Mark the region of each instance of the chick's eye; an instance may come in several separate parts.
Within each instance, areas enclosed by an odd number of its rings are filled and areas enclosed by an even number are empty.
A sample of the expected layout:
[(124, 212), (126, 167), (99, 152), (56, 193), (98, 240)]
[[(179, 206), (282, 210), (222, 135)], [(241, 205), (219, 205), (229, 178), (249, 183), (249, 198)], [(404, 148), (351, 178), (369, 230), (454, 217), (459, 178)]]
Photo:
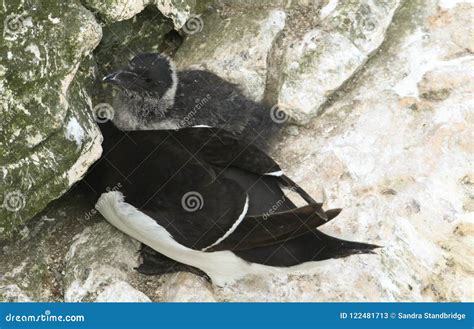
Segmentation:
[(145, 78), (145, 82), (150, 83), (148, 82), (152, 82), (152, 79), (150, 78)]

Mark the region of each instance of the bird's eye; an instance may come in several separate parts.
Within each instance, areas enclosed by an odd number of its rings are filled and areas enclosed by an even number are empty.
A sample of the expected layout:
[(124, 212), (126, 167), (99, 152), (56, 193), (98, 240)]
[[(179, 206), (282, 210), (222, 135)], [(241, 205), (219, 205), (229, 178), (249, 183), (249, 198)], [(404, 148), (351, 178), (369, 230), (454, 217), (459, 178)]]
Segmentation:
[(151, 78), (145, 78), (145, 82), (149, 83), (153, 81), (152, 80)]

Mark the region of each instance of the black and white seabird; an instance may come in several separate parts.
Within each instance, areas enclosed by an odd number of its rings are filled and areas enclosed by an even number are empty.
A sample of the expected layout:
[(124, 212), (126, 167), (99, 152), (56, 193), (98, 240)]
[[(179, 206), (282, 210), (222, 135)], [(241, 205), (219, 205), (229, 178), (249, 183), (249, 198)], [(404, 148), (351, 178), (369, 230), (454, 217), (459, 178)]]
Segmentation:
[[(223, 285), (252, 273), (259, 274), (277, 272), (282, 268), (295, 266), (304, 263), (342, 257), (362, 253), (371, 253), (376, 245), (341, 240), (322, 233), (317, 228), (338, 215), (341, 209), (323, 210), (320, 203), (312, 203), (298, 208), (283, 192), (282, 187), (289, 186), (276, 162), (256, 147), (234, 137), (231, 133), (213, 128), (187, 128), (176, 130), (121, 131), (110, 122), (99, 125), (104, 137), (102, 158), (90, 169), (83, 182), (99, 196), (96, 208), (112, 225), (148, 246), (142, 253), (144, 263), (138, 268), (147, 273), (163, 273), (169, 271), (169, 265), (179, 263), (207, 274), (214, 284)], [(151, 248), (163, 256), (158, 258), (150, 254)]]
[(275, 120), (270, 108), (246, 98), (237, 86), (208, 71), (202, 70), (189, 70), (177, 71), (173, 62), (167, 55), (153, 53), (137, 55), (124, 67), (106, 76), (103, 81), (118, 86), (119, 93), (112, 103), (115, 110), (114, 122), (121, 130), (176, 129), (197, 126), (205, 126), (223, 129), (233, 133), (236, 137), (245, 139), (262, 148), (267, 147), (280, 129), (286, 125), (284, 121)]

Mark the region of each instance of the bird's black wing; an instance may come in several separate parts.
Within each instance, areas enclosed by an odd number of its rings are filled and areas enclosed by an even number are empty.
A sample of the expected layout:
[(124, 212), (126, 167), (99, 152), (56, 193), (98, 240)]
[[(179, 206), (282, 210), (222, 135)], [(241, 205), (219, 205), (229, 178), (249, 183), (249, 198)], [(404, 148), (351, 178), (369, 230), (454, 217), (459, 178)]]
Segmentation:
[[(186, 128), (173, 132), (169, 137), (180, 144), (189, 155), (220, 168), (216, 168), (218, 176), (223, 171), (230, 167), (238, 168), (260, 176), (269, 175), (273, 175), (278, 184), (299, 194), (308, 204), (317, 203), (312, 197), (297, 184), (288, 177), (282, 173), (280, 166), (268, 155), (253, 144), (237, 138), (231, 133), (221, 129), (209, 128)], [(160, 131), (134, 131), (134, 137), (143, 140), (147, 140), (151, 143), (159, 143), (154, 135), (160, 134)]]
[[(216, 178), (214, 168), (206, 163), (195, 158), (186, 153), (179, 144), (171, 142), (169, 146), (159, 148), (155, 155), (149, 157), (130, 178), (142, 187), (139, 198), (130, 202), (154, 219), (170, 233), (177, 242), (194, 249), (202, 249), (212, 244), (227, 232), (241, 216), (244, 216), (248, 205), (248, 197), (246, 193), (235, 181), (224, 178)], [(150, 172), (156, 174), (150, 176)]]
[[(238, 139), (232, 134), (224, 130), (211, 128), (187, 128), (174, 135), (177, 140), (181, 143), (192, 153), (198, 155), (210, 163), (225, 169), (229, 167), (235, 167), (260, 175), (274, 175), (276, 181), (282, 186), (294, 191), (300, 195), (308, 204), (317, 203), (312, 197), (297, 184), (283, 173), (280, 167), (270, 156), (253, 144), (242, 139)], [(200, 147), (196, 149), (194, 141), (200, 140)], [(191, 139), (194, 143), (188, 143)]]
[(253, 144), (236, 138), (233, 134), (221, 129), (209, 128), (188, 128), (179, 130), (172, 136), (178, 141), (191, 153), (197, 155), (209, 163), (221, 167), (227, 167), (232, 166), (254, 173), (261, 175), (281, 171), (280, 166), (268, 155)]
[(302, 207), (288, 210), (271, 214), (265, 214), (262, 216), (248, 216), (224, 241), (212, 248), (213, 251), (222, 250), (246, 250), (258, 247), (277, 244), (289, 238), (294, 238), (309, 232), (335, 218), (340, 211), (339, 209), (335, 209), (328, 214), (329, 219), (323, 218), (319, 215), (322, 211), (320, 204), (313, 204)]
[[(172, 136), (174, 132), (166, 131), (134, 132), (120, 132), (109, 126), (110, 130), (104, 136), (104, 140), (109, 140), (105, 145), (103, 157), (96, 163), (84, 180), (99, 194), (115, 189), (123, 193), (125, 201), (151, 217), (171, 234), (176, 241), (190, 248), (201, 249), (212, 244), (229, 230), (246, 208), (247, 194), (235, 181), (223, 177), (217, 178), (213, 166), (192, 156)], [(114, 143), (109, 137), (113, 135)]]

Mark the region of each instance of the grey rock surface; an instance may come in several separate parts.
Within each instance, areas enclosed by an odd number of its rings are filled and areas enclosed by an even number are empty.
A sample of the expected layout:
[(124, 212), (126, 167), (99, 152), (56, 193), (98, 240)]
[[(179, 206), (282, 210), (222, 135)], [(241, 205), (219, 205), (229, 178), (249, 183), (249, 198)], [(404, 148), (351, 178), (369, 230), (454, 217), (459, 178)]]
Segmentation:
[(245, 95), (253, 100), (261, 101), (264, 95), (267, 71), (268, 54), (277, 35), (284, 28), (286, 16), (285, 11), (278, 9), (261, 9), (245, 12), (232, 12), (224, 17), (218, 12), (212, 12), (196, 21), (195, 29), (189, 29), (187, 39), (179, 49), (175, 57), (178, 68), (190, 68), (210, 71), (229, 81), (240, 85)]
[(101, 154), (101, 136), (91, 116), (91, 103), (89, 94), (92, 63), (90, 57), (91, 52), (99, 42), (102, 35), (100, 27), (91, 13), (77, 2), (34, 2), (17, 0), (13, 1), (2, 1), (0, 15), (3, 26), (0, 53), (0, 109), (1, 113), (0, 150), (0, 239), (11, 237), (16, 227), (42, 209), (52, 200), (59, 197), (81, 178), (87, 169)]
[(95, 13), (107, 23), (112, 23), (130, 19), (142, 11), (148, 6), (151, 7), (155, 7), (166, 17), (170, 18), (175, 28), (179, 29), (183, 27), (188, 19), (199, 14), (199, 12), (203, 10), (208, 1), (184, 0), (136, 0), (132, 1), (124, 0), (84, 0), (85, 6)]
[(64, 290), (64, 297), (65, 301), (71, 302), (95, 300), (97, 294), (103, 301), (110, 293), (111, 288), (118, 285), (123, 286), (127, 278), (127, 273), (138, 265), (138, 252), (139, 244), (138, 242), (123, 234), (107, 223), (101, 222), (84, 229), (81, 233), (74, 238), (65, 259)]
[(275, 101), (281, 108), (286, 109), (295, 120), (301, 123), (306, 123), (320, 112), (322, 107), (332, 94), (362, 68), (369, 57), (382, 43), (395, 11), (399, 5), (399, 1), (338, 1), (331, 0), (319, 10), (319, 20), (316, 28), (304, 29), (300, 35), (293, 35), (289, 34), (280, 41), (283, 47), (287, 47), (286, 51), (282, 56), (281, 64), (277, 71), (275, 82), (278, 95)]

